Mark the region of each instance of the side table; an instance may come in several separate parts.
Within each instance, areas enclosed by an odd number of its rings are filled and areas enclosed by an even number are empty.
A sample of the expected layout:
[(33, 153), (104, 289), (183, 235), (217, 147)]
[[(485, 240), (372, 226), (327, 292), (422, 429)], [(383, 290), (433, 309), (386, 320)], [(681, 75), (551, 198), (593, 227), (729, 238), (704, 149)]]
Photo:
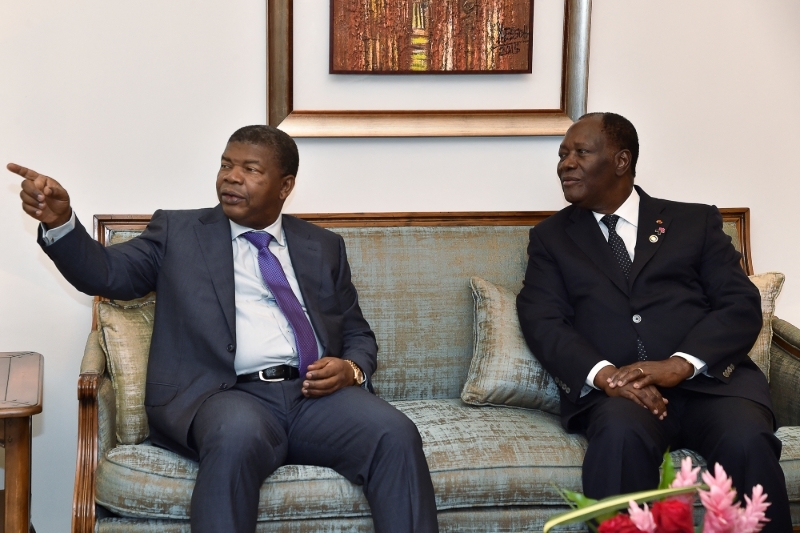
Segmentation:
[(4, 511), (0, 525), (4, 526), (0, 533), (27, 533), (33, 530), (30, 520), (31, 482), (31, 416), (42, 412), (43, 358), (40, 354), (32, 352), (0, 352), (0, 418), (3, 422), (0, 426), (0, 442), (6, 448), (4, 506)]

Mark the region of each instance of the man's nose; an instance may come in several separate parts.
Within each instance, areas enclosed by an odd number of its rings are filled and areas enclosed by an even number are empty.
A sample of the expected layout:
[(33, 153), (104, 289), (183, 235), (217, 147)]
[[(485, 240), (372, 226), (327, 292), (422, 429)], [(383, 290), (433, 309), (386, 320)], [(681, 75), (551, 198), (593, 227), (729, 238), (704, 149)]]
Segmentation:
[(575, 164), (575, 160), (574, 156), (570, 151), (564, 158), (560, 160), (557, 167), (559, 170), (563, 168), (574, 168)]
[(233, 166), (224, 176), (224, 180), (229, 182), (238, 183), (242, 182), (242, 176), (241, 169), (235, 166)]

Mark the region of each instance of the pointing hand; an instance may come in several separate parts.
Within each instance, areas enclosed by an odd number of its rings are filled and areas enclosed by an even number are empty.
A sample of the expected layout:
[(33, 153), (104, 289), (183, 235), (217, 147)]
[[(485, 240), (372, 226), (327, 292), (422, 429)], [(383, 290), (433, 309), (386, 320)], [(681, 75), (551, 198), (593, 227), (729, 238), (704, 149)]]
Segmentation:
[(71, 214), (70, 198), (67, 192), (56, 180), (32, 170), (10, 162), (7, 166), (8, 170), (23, 177), (20, 195), (23, 210), (31, 217), (45, 224), (47, 228), (58, 227), (69, 221)]

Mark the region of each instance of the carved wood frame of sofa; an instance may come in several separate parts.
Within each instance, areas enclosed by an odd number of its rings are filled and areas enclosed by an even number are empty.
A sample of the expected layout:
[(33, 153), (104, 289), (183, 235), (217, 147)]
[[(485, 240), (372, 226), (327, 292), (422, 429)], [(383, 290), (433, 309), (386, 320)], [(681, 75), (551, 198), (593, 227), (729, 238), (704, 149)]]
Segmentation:
[[(447, 383), (430, 385), (427, 389), (416, 384), (395, 385), (391, 381), (416, 376), (404, 358), (401, 370), (392, 351), (399, 350), (400, 341), (392, 336), (387, 341), (386, 321), (370, 315), (377, 312), (366, 302), (370, 297), (359, 267), (360, 258), (358, 245), (352, 247), (352, 236), (364, 231), (374, 239), (382, 239), (382, 231), (391, 234), (393, 247), (402, 240), (421, 246), (440, 246), (435, 237), (440, 233), (469, 232), (469, 239), (499, 239), (494, 232), (512, 232), (515, 245), (501, 248), (503, 253), (513, 257), (511, 271), (505, 278), (495, 273), (498, 283), (504, 282), (513, 290), (519, 289), (526, 261), (527, 229), (549, 216), (553, 212), (502, 212), (347, 214), (305, 214), (296, 216), (343, 234), (348, 247), (354, 282), (360, 293), (365, 315), (377, 332), (382, 351), (378, 357), (381, 368), (376, 376), (377, 393), (396, 404), (412, 405), (411, 411), (424, 401), (442, 401), (447, 409), (464, 411), (472, 414), (497, 413), (501, 416), (535, 416), (530, 411), (492, 407), (462, 407), (458, 399), (472, 355), (472, 302), (469, 292), (469, 276), (458, 281), (457, 286), (463, 285), (464, 295), (454, 312), (470, 315), (460, 319), (457, 334), (464, 338), (461, 350), (450, 362), (458, 360)], [(110, 378), (102, 352), (97, 348), (96, 331), (92, 332), (82, 364), (78, 385), (78, 443), (72, 526), (73, 533), (94, 533), (97, 520), (110, 514), (96, 502), (96, 471), (104, 449), (115, 446), (116, 442), (100, 444), (100, 426), (114, 419), (114, 414), (101, 412), (100, 389), (110, 390)], [(775, 408), (781, 425), (800, 426), (796, 378), (800, 373), (800, 330), (775, 317), (773, 321), (774, 334), (771, 350), (774, 361), (771, 372)], [(551, 506), (535, 517), (520, 502), (504, 501), (482, 508), (488, 523), (499, 530), (527, 530), (533, 523), (541, 524), (541, 517), (563, 509)], [(94, 237), (106, 246), (120, 236), (124, 240), (142, 231), (150, 219), (150, 215), (99, 215), (94, 217)], [(721, 209), (727, 232), (743, 255), (742, 267), (749, 274), (753, 274), (749, 240), (749, 208)], [(441, 531), (473, 531), (468, 525), (468, 509), (457, 509), (455, 504), (439, 501)], [(430, 257), (450, 259), (462, 240), (444, 242), (444, 248)], [(365, 519), (353, 519), (352, 526), (342, 526), (340, 530), (371, 531), (368, 514)], [(555, 433), (561, 429), (556, 416), (539, 413)], [(800, 504), (795, 494), (792, 505), (795, 525), (800, 523)], [(295, 529), (267, 529), (271, 531), (312, 531), (306, 525)], [(493, 273), (471, 272), (491, 279)], [(186, 526), (163, 531), (187, 531)], [(91, 329), (97, 330), (96, 310)], [(581, 452), (576, 460), (578, 480)], [(159, 527), (149, 526), (146, 531), (160, 531)], [(575, 477), (576, 467), (572, 464), (570, 476)], [(109, 526), (101, 531), (116, 531), (116, 527)], [(127, 531), (145, 531), (132, 526)], [(450, 478), (450, 484), (458, 483), (458, 478)]]

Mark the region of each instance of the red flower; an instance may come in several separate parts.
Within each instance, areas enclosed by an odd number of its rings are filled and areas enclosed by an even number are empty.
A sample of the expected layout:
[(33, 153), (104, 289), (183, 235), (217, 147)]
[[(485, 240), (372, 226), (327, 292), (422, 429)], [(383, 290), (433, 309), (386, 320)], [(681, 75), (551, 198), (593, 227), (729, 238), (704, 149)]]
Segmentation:
[(693, 519), (691, 507), (685, 502), (675, 499), (669, 499), (662, 502), (654, 502), (652, 509), (653, 516), (657, 529), (658, 533), (694, 533)]
[(627, 514), (618, 514), (618, 515), (601, 523), (598, 529), (599, 533), (642, 533), (633, 523)]

